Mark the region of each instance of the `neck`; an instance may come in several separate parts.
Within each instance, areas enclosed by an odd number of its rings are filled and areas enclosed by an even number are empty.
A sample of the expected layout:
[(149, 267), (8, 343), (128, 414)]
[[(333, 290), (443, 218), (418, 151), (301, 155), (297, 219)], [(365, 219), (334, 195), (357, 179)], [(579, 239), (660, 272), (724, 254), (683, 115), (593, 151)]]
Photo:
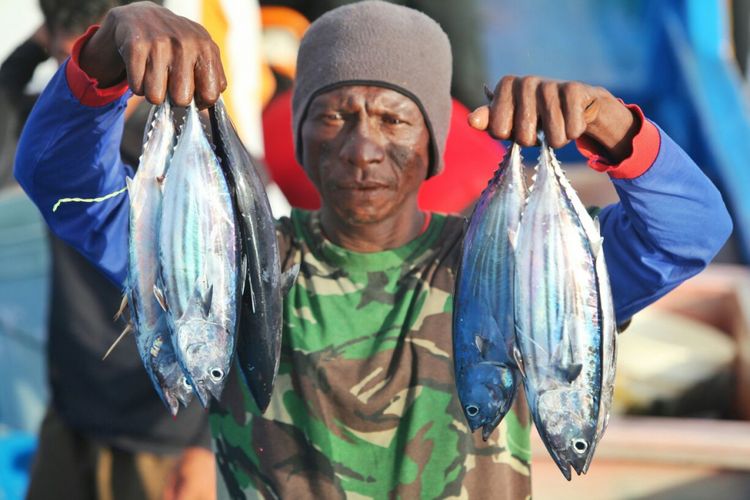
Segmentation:
[(352, 251), (366, 253), (378, 252), (403, 246), (413, 240), (421, 233), (425, 219), (425, 215), (415, 204), (411, 207), (402, 209), (397, 213), (379, 222), (363, 223), (356, 223), (342, 219), (332, 210), (327, 210), (324, 205), (321, 209), (321, 225), (323, 233), (327, 239), (337, 245)]

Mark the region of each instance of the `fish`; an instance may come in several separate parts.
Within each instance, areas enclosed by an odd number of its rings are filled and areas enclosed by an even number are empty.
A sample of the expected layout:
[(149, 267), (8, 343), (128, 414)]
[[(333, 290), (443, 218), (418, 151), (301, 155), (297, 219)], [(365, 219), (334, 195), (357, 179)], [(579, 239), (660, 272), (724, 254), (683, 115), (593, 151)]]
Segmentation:
[(177, 361), (173, 347), (165, 313), (154, 296), (153, 290), (158, 274), (158, 228), (161, 215), (162, 197), (161, 185), (167, 170), (176, 136), (171, 106), (166, 99), (163, 105), (152, 107), (144, 140), (144, 147), (136, 173), (132, 179), (127, 178), (127, 187), (130, 201), (129, 222), (128, 274), (124, 300), (130, 312), (130, 327), (134, 332), (137, 349), (147, 373), (156, 391), (173, 416), (177, 414), (180, 402), (186, 407), (194, 395)]
[(514, 354), (521, 373), (532, 417), (544, 444), (566, 479), (571, 480), (571, 467), (578, 475), (587, 472), (606, 423), (614, 376), (614, 337), (616, 332), (612, 302), (603, 254), (603, 241), (596, 221), (591, 218), (568, 181), (552, 150), (543, 138), (533, 185), (524, 208), (519, 229), (513, 240), (515, 260), (515, 310), (516, 350)]
[(472, 432), (482, 427), (482, 436), (485, 441), (510, 409), (515, 396), (518, 377), (513, 352), (515, 345), (514, 306), (514, 257), (510, 237), (517, 231), (528, 190), (524, 179), (520, 145), (513, 143), (474, 208), (464, 239), (454, 301), (453, 328), (454, 368), (457, 390), (462, 407)]
[(280, 361), (282, 330), (283, 299), (295, 281), (299, 270), (299, 264), (282, 273), (275, 223), (263, 183), (251, 156), (241, 142), (221, 98), (209, 110), (212, 133), (218, 156), (232, 186), (242, 245), (242, 252), (245, 257), (241, 314), (237, 346), (237, 356), (241, 374), (261, 412), (265, 411), (269, 404)]
[(160, 272), (153, 293), (166, 313), (178, 361), (200, 403), (207, 408), (211, 396), (219, 400), (228, 376), (234, 353), (240, 305), (241, 261), (239, 236), (229, 186), (200, 120), (194, 101), (188, 108), (184, 124), (178, 139), (164, 183), (162, 213), (159, 231), (159, 252)]

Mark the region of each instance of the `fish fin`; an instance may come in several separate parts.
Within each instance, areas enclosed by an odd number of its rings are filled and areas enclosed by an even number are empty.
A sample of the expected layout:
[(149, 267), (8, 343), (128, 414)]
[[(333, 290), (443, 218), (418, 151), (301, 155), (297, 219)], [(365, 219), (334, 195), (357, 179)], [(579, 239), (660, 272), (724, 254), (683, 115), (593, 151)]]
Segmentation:
[(486, 339), (485, 339), (479, 335), (475, 335), (474, 339), (475, 343), (476, 346), (480, 353), (480, 354), (483, 358), (486, 357), (486, 353), (487, 349), (488, 348)]
[(210, 311), (212, 301), (213, 291), (213, 284), (209, 286), (209, 287), (206, 293), (202, 298), (201, 304), (202, 306), (202, 311), (204, 318), (208, 318)]
[(603, 238), (599, 237), (601, 238), (596, 239), (591, 242), (592, 252), (594, 256), (594, 258), (598, 258), (600, 254), (603, 244)]
[(514, 252), (516, 248), (517, 235), (517, 231), (509, 228), (507, 232), (509, 241), (512, 248)]
[(577, 379), (580, 374), (582, 370), (582, 363), (576, 363), (574, 364), (569, 364), (564, 367), (559, 367), (558, 371), (561, 372), (560, 373), (568, 383), (571, 383)]
[(133, 180), (130, 176), (126, 176), (126, 186), (128, 193), (132, 195), (133, 185)]
[(119, 320), (122, 315), (127, 307), (128, 305), (128, 294), (124, 293), (119, 307), (114, 316), (113, 319), (115, 321)]
[(126, 335), (134, 330), (132, 323), (128, 323), (128, 324), (123, 331), (113, 343), (106, 352), (102, 358), (102, 361), (106, 359)]
[(251, 310), (253, 314), (256, 312), (255, 295), (251, 280), (249, 276), (246, 276), (246, 280), (249, 291), (250, 302)]
[(168, 306), (163, 291), (156, 285), (154, 285), (153, 290), (154, 295), (157, 301), (164, 311), (167, 312), (168, 310)]
[(290, 289), (291, 289), (295, 282), (299, 273), (300, 268), (300, 264), (296, 264), (281, 275), (281, 291), (282, 297), (287, 295)]
[(523, 378), (526, 378), (525, 370), (521, 353), (517, 346), (513, 346), (513, 358)]
[(594, 225), (596, 229), (597, 233), (601, 233), (600, 225), (600, 221), (598, 216), (595, 216), (593, 219)]

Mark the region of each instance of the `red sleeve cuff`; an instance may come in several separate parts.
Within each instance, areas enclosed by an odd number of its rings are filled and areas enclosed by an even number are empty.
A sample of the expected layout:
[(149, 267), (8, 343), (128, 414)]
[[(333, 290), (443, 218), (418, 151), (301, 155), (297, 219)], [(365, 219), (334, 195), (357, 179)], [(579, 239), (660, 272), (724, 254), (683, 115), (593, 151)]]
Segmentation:
[(589, 166), (596, 171), (608, 173), (611, 177), (619, 179), (634, 179), (646, 172), (654, 162), (658, 154), (660, 146), (660, 135), (655, 125), (647, 120), (639, 106), (635, 105), (626, 105), (630, 110), (636, 114), (636, 119), (640, 121), (642, 127), (633, 139), (631, 155), (623, 160), (618, 164), (611, 164), (603, 157), (599, 155), (600, 149), (595, 142), (584, 136), (575, 142), (580, 152), (588, 161)]
[(71, 56), (66, 65), (66, 79), (73, 95), (84, 105), (92, 107), (98, 107), (106, 105), (118, 99), (128, 91), (128, 84), (126, 79), (119, 83), (113, 86), (105, 88), (100, 88), (96, 79), (91, 77), (82, 70), (79, 65), (79, 58), (81, 50), (85, 44), (94, 34), (99, 29), (99, 25), (91, 25), (88, 30), (75, 41), (71, 52)]

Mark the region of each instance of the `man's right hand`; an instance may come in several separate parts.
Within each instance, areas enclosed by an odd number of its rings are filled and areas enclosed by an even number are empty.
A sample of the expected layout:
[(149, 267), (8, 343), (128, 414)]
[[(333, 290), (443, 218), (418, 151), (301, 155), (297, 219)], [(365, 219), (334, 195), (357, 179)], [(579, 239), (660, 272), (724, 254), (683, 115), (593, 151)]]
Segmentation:
[(140, 2), (110, 10), (98, 30), (82, 49), (79, 59), (80, 66), (88, 75), (98, 80), (99, 86), (105, 88), (116, 84), (126, 77), (132, 91), (137, 95), (142, 95), (153, 104), (160, 104), (168, 93), (173, 104), (186, 107), (194, 97), (198, 106), (202, 108), (213, 105), (227, 85), (218, 48), (202, 26), (150, 2)]

